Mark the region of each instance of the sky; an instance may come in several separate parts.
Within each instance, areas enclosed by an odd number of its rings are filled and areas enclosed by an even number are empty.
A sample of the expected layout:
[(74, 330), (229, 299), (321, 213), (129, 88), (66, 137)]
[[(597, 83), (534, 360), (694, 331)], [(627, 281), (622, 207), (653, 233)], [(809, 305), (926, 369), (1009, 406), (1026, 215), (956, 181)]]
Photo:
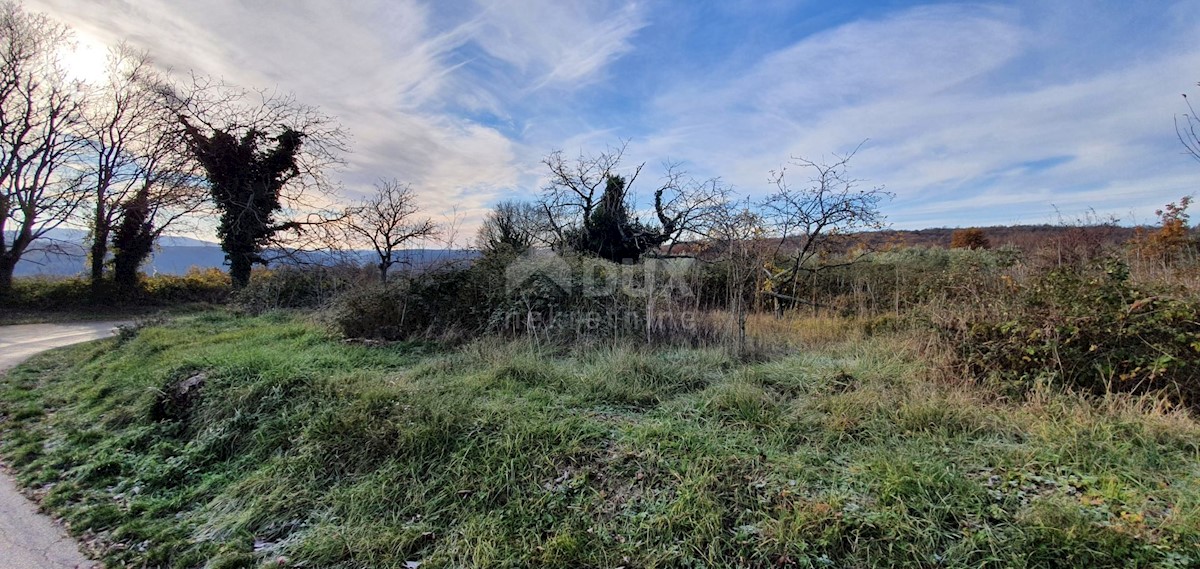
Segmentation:
[[(590, 0), (25, 0), (26, 9), (48, 13), (76, 29), (79, 45), (71, 61), (82, 74), (99, 66), (105, 47), (122, 40), (149, 51), (157, 63), (180, 74), (196, 70), (243, 86), (286, 91), (338, 118), (353, 137), (345, 168), (335, 174), (349, 200), (369, 193), (373, 181), (393, 178), (412, 183), (426, 212), (458, 217), (460, 230), (469, 234), (491, 205), (503, 199), (535, 199), (547, 178), (540, 160), (553, 150), (590, 154), (628, 140), (625, 166), (647, 165), (633, 190), (644, 202), (660, 179), (665, 161), (679, 162), (697, 178), (719, 177), (741, 194), (759, 198), (773, 191), (768, 175), (798, 156), (821, 163), (861, 147), (849, 164), (852, 177), (895, 194), (882, 208), (895, 229), (1049, 223), (1110, 215), (1126, 223), (1153, 223), (1155, 209), (1197, 191), (1200, 163), (1185, 154), (1174, 125), (1187, 108), (1182, 93), (1200, 99), (1200, 2), (1035, 0), (1010, 2)], [(793, 167), (795, 184), (806, 182)]]

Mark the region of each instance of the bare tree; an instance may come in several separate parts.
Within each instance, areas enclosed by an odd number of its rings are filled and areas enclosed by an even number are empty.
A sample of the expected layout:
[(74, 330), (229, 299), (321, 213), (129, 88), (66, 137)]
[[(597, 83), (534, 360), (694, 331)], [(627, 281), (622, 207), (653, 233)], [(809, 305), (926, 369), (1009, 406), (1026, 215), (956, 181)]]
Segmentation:
[(284, 255), (310, 230), (337, 222), (342, 216), (327, 205), (334, 189), (325, 176), (327, 170), (342, 164), (341, 154), (345, 151), (345, 133), (337, 122), (314, 107), (297, 102), (293, 96), (263, 91), (251, 91), (194, 76), (190, 87), (165, 90), (175, 106), (189, 152), (203, 170), (212, 200), (220, 215), (217, 232), (230, 267), (230, 275), (235, 287), (247, 285), (253, 264), (266, 264), (273, 258), (271, 250)]
[[(91, 225), (90, 272), (94, 293), (103, 278), (110, 238), (117, 247), (114, 268), (120, 286), (127, 289), (136, 284), (138, 269), (150, 253), (154, 241), (165, 229), (202, 206), (204, 196), (195, 166), (184, 151), (186, 147), (173, 109), (162, 96), (165, 79), (155, 68), (148, 54), (121, 44), (110, 51), (106, 81), (93, 92), (85, 123), (86, 152)], [(113, 235), (116, 228), (121, 228), (120, 235)]]
[(25, 13), (16, 3), (4, 2), (0, 4), (0, 296), (10, 293), (15, 266), (36, 241), (72, 217), (83, 198), (78, 173), (69, 166), (76, 158), (82, 139), (78, 134), (81, 118), (82, 86), (68, 79), (60, 60), (60, 50), (71, 42), (70, 29), (41, 14)]
[(531, 203), (510, 200), (499, 202), (487, 216), (479, 229), (476, 242), (478, 248), (486, 252), (501, 251), (516, 253), (522, 253), (539, 243), (546, 243), (549, 227), (543, 210)]
[(812, 263), (818, 254), (827, 252), (826, 247), (832, 240), (849, 232), (884, 228), (885, 220), (879, 209), (880, 203), (892, 196), (880, 186), (861, 186), (861, 181), (848, 175), (848, 164), (857, 152), (858, 148), (844, 156), (837, 156), (832, 163), (816, 162), (802, 158), (793, 158), (791, 165), (810, 172), (811, 176), (806, 187), (793, 188), (786, 179), (787, 167), (772, 172), (772, 180), (778, 190), (762, 204), (763, 213), (777, 239), (776, 255), (787, 258), (783, 265), (767, 275), (770, 296), (789, 305), (800, 303), (799, 280), (802, 273), (812, 272), (856, 261), (852, 258), (842, 263), (828, 264)]
[(725, 211), (732, 189), (718, 178), (699, 180), (692, 177), (676, 162), (667, 162), (664, 182), (655, 193), (654, 210), (668, 244), (666, 253), (670, 256), (683, 238), (705, 237), (712, 225), (724, 219)]
[(1200, 161), (1200, 117), (1198, 117), (1186, 93), (1182, 94), (1189, 113), (1182, 114), (1182, 121), (1178, 115), (1175, 119), (1175, 126), (1178, 138), (1185, 148), (1186, 152), (1195, 160)]
[(376, 193), (351, 210), (346, 219), (345, 226), (350, 237), (355, 241), (370, 246), (378, 258), (377, 267), (381, 283), (387, 283), (389, 269), (401, 261), (398, 253), (413, 240), (436, 236), (439, 232), (439, 226), (427, 217), (420, 217), (411, 185), (403, 184), (397, 180), (381, 180), (375, 184)]
[(717, 259), (725, 264), (726, 287), (728, 297), (726, 301), (733, 318), (732, 325), (738, 353), (745, 354), (747, 350), (746, 320), (749, 312), (753, 307), (763, 277), (762, 269), (771, 253), (765, 242), (768, 230), (764, 218), (749, 199), (736, 201), (725, 199), (715, 205), (710, 213), (705, 242)]

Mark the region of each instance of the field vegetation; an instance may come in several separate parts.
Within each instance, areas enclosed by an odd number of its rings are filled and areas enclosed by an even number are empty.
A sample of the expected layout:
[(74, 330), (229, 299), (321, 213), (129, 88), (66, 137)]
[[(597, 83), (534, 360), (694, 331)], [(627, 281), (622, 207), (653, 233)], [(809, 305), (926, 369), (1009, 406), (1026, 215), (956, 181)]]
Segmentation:
[[(222, 567), (841, 567), (874, 566), (938, 567), (1186, 567), (1200, 562), (1200, 428), (1194, 416), (1200, 332), (1194, 248), (1157, 256), (1146, 236), (1120, 247), (1097, 245), (1083, 231), (1049, 249), (906, 247), (853, 255), (854, 262), (805, 273), (806, 303), (782, 308), (754, 287), (770, 286), (768, 271), (744, 281), (730, 279), (742, 257), (716, 254), (684, 271), (656, 258), (625, 266), (582, 255), (540, 255), (493, 248), (475, 262), (395, 275), (385, 284), (369, 269), (280, 270), (258, 274), (224, 309), (143, 322), (110, 340), (43, 355), (7, 376), (0, 397), (4, 457), (30, 492), (113, 566)], [(739, 317), (732, 296), (742, 296), (746, 309)], [(592, 277), (582, 286), (562, 274)]]
[(842, 318), (753, 317), (749, 329), (784, 341), (791, 348), (749, 364), (718, 348), (658, 347), (617, 340), (585, 347), (551, 346), (528, 339), (477, 339), (451, 349), (413, 341), (380, 346), (346, 344), (324, 327), (283, 312), (248, 318), (219, 312), (187, 317), (39, 358), (5, 379), (3, 452), (23, 482), (113, 565), (191, 567), (456, 567), (947, 566), (951, 567), (1190, 566), (1200, 556), (1200, 429), (1189, 413), (1154, 398), (1111, 394), (1097, 399), (1039, 385), (1019, 399), (940, 373), (934, 362), (953, 358), (908, 333), (872, 332), (872, 321)]

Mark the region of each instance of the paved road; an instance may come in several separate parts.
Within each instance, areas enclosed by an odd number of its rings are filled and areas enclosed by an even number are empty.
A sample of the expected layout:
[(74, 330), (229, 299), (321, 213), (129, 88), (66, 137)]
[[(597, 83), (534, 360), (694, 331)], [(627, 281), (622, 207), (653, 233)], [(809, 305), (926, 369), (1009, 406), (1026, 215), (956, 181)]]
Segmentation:
[[(65, 531), (48, 517), (37, 512), (37, 506), (20, 493), (7, 473), (0, 473), (0, 569), (72, 569), (98, 567), (95, 563), (86, 559), (80, 552), (77, 543), (67, 535)], [(0, 327), (0, 373), (13, 367), (25, 359), (44, 350), (105, 337), (113, 334), (117, 322), (94, 322), (75, 324), (37, 324)]]

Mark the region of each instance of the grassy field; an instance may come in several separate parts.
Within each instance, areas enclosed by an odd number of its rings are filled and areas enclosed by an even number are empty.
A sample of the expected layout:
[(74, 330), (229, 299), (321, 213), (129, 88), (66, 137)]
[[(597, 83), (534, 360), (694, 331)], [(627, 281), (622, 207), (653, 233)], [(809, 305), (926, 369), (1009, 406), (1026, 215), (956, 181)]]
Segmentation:
[(453, 349), (417, 344), (347, 345), (300, 318), (275, 313), (255, 318), (211, 313), (187, 316), (124, 337), (45, 354), (9, 374), (0, 386), (1, 452), (25, 484), (115, 566), (224, 567), (581, 567), (1185, 567), (1200, 564), (1200, 425), (1185, 412), (1165, 410), (1148, 399), (1089, 400), (1045, 389), (1012, 401), (985, 387), (950, 380), (932, 364), (938, 357), (915, 333), (866, 334), (856, 322), (825, 319), (751, 322), (775, 335), (794, 334), (793, 347), (764, 361), (744, 364), (715, 349), (646, 349), (620, 343), (567, 349), (487, 339)]

